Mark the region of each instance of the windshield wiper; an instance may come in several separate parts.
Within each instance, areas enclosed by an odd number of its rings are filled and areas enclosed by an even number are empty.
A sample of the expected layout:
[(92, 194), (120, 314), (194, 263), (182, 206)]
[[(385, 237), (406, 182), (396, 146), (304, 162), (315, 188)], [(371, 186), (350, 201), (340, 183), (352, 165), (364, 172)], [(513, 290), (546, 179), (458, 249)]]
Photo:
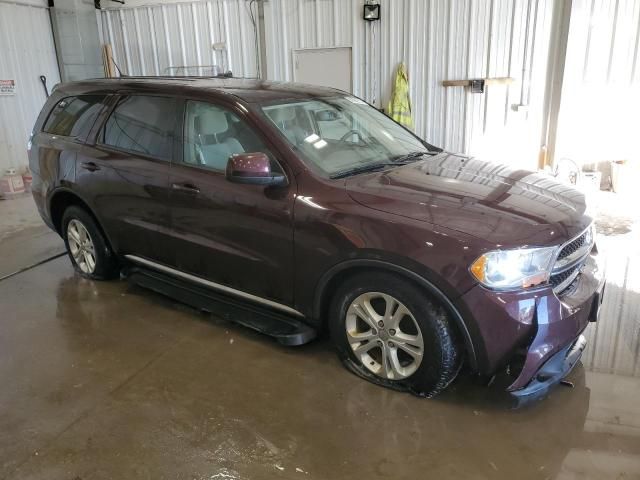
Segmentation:
[(415, 151), (407, 154), (396, 157), (392, 160), (395, 163), (403, 162), (416, 161), (421, 157), (427, 155), (431, 156), (436, 154), (438, 152), (422, 151)]
[(394, 161), (395, 162), (380, 162), (363, 165), (352, 168), (338, 172), (330, 176), (331, 179), (336, 179), (367, 172), (378, 170), (388, 166), (399, 166), (399, 163)]

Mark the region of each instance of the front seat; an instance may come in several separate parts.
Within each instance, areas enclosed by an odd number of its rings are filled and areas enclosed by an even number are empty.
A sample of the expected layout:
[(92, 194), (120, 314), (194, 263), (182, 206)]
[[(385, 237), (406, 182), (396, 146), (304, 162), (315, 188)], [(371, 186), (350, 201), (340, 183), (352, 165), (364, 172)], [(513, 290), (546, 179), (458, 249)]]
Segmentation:
[(239, 141), (235, 138), (229, 137), (223, 140), (221, 137), (229, 128), (226, 116), (223, 111), (211, 109), (207, 109), (194, 119), (194, 126), (196, 134), (196, 142), (198, 153), (200, 163), (215, 170), (225, 170), (227, 165), (228, 160), (231, 155), (245, 152)]
[(307, 136), (306, 132), (297, 124), (297, 111), (296, 107), (288, 107), (284, 107), (276, 108), (268, 111), (267, 114), (270, 118), (289, 140), (293, 144), (299, 147)]

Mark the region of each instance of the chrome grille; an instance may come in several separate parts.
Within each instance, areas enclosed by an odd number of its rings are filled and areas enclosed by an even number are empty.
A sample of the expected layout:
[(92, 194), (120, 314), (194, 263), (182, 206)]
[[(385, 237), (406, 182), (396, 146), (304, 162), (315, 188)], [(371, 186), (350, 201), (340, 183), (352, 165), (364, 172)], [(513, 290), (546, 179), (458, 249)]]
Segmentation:
[(578, 237), (563, 247), (557, 257), (558, 260), (562, 259), (570, 255), (582, 247), (585, 243), (587, 239), (587, 230)]
[(582, 265), (577, 265), (566, 270), (562, 272), (555, 274), (550, 277), (550, 281), (551, 285), (555, 288), (561, 285), (571, 277)]
[(550, 279), (550, 283), (556, 293), (562, 293), (573, 283), (580, 273), (594, 244), (594, 236), (593, 227), (591, 226), (576, 237), (561, 246), (554, 265)]

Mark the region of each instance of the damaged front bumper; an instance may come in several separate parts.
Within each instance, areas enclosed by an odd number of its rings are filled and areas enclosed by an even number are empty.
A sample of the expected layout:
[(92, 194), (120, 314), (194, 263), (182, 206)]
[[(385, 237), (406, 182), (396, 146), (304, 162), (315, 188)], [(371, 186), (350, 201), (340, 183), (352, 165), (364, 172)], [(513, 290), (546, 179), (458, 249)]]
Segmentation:
[(586, 345), (586, 340), (582, 334), (589, 323), (597, 320), (604, 293), (605, 282), (598, 255), (590, 255), (575, 282), (561, 294), (557, 294), (549, 287), (532, 291), (503, 293), (491, 291), (478, 287), (466, 294), (463, 299), (468, 310), (473, 312), (483, 343), (478, 350), (484, 354), (484, 368), (479, 369), (479, 373), (492, 375), (504, 364), (518, 364), (519, 368), (511, 368), (511, 374), (516, 378), (506, 390), (519, 400), (530, 400), (544, 396), (570, 372), (578, 361)]
[(581, 334), (576, 340), (559, 351), (546, 361), (526, 387), (510, 392), (517, 399), (519, 404), (527, 403), (536, 399), (545, 397), (553, 387), (562, 381), (573, 369), (580, 359), (587, 344), (586, 338)]
[(535, 320), (537, 332), (528, 348), (522, 370), (508, 390), (514, 395), (519, 397), (546, 394), (550, 387), (560, 382), (571, 370), (580, 358), (587, 343), (582, 334), (589, 322), (597, 322), (604, 295), (605, 281), (597, 257), (593, 256), (586, 263), (582, 272), (570, 290), (562, 296), (551, 295), (538, 299)]

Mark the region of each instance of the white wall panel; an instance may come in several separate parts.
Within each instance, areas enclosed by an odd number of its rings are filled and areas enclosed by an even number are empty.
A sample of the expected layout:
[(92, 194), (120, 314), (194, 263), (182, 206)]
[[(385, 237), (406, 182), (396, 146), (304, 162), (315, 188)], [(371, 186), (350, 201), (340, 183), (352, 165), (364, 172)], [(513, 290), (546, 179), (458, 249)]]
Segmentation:
[(211, 48), (214, 43), (225, 42), (228, 52), (228, 67), (237, 77), (253, 77), (257, 76), (255, 37), (247, 2), (243, 0), (209, 0), (177, 3), (163, 3), (154, 5), (103, 9), (99, 13), (104, 42), (112, 45), (115, 60), (122, 72), (132, 75), (163, 75), (169, 67), (188, 66), (221, 65), (222, 56)]
[[(362, 0), (269, 0), (265, 5), (268, 79), (292, 80), (291, 49), (348, 46), (353, 48), (354, 93), (379, 106), (385, 107), (391, 92), (395, 70), (399, 62), (404, 61), (408, 68), (416, 132), (431, 142), (451, 150), (489, 157), (532, 168), (536, 168), (542, 130), (553, 0), (382, 0), (382, 21), (369, 23), (362, 21)], [(490, 86), (484, 94), (473, 94), (461, 87), (442, 87), (441, 80), (513, 76), (517, 82), (510, 86)], [(512, 107), (522, 102), (529, 106), (517, 113)]]
[(631, 160), (640, 161), (640, 145), (637, 139), (640, 120), (640, 0), (573, 0), (569, 33), (558, 134), (557, 158), (568, 157), (580, 163), (593, 163), (612, 160)]
[(34, 5), (7, 3), (0, 1), (0, 75), (0, 79), (16, 80), (16, 94), (12, 96), (0, 96), (0, 176), (8, 167), (24, 168), (28, 162), (26, 148), (27, 141), (36, 119), (46, 99), (45, 93), (39, 77), (43, 75), (47, 77), (49, 90), (60, 81), (48, 11), (43, 2), (28, 2)]
[(614, 236), (610, 237), (600, 236), (598, 240), (598, 246), (604, 254), (604, 259), (607, 283), (599, 321), (589, 326), (585, 333), (589, 344), (581, 361), (590, 371), (640, 377), (640, 250), (629, 240)]
[[(451, 150), (506, 161), (510, 164), (536, 168), (543, 135), (549, 45), (553, 0), (382, 0), (382, 21), (369, 23), (362, 20), (363, 0), (270, 0), (264, 3), (267, 79), (293, 81), (292, 51), (296, 49), (350, 46), (353, 52), (352, 73), (354, 93), (379, 107), (385, 107), (390, 96), (395, 70), (399, 62), (404, 61), (408, 66), (416, 132), (431, 142)], [(160, 75), (170, 66), (221, 63), (213, 57), (212, 43), (223, 41), (228, 45), (230, 67), (236, 76), (256, 76), (256, 47), (246, 0), (209, 0), (107, 9), (100, 14), (104, 40), (113, 45), (116, 62), (125, 73)], [(509, 86), (489, 86), (484, 94), (473, 94), (461, 87), (441, 87), (442, 80), (513, 76), (517, 81)], [(520, 104), (527, 106), (519, 111), (513, 107)]]
[(316, 48), (342, 46), (352, 46), (353, 58), (353, 70), (352, 75), (354, 92), (362, 96), (367, 87), (365, 83), (366, 66), (365, 61), (365, 24), (362, 20), (362, 0), (328, 0), (320, 1), (277, 0), (265, 2), (265, 19), (267, 62), (267, 79), (292, 81), (293, 77), (292, 60), (292, 50), (303, 48)]

